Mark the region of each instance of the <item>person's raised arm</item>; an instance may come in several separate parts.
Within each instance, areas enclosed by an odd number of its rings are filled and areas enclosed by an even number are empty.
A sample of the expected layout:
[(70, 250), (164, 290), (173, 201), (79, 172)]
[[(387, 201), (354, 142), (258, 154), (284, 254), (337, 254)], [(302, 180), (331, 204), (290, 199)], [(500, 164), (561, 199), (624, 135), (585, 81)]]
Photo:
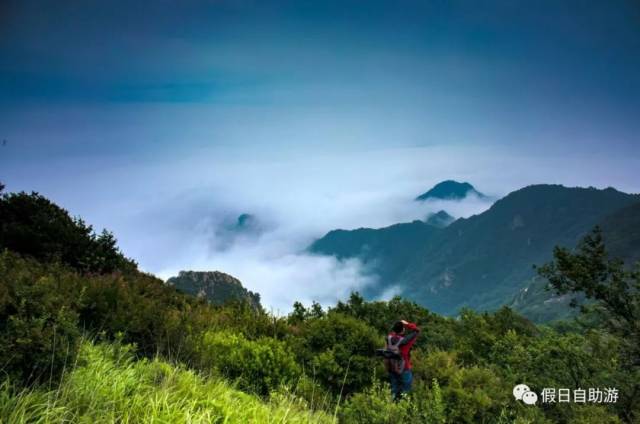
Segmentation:
[(408, 322), (404, 320), (402, 322), (405, 328), (405, 329), (409, 331), (403, 338), (399, 345), (405, 345), (410, 342), (414, 340), (417, 336), (419, 334), (420, 330), (415, 323)]

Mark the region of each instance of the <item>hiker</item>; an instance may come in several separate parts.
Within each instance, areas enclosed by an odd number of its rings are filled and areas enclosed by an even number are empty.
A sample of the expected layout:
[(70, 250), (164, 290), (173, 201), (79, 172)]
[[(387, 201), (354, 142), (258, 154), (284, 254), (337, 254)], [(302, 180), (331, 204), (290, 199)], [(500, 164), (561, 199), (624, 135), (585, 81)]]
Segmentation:
[(416, 324), (401, 320), (394, 324), (391, 332), (387, 337), (385, 350), (390, 353), (385, 361), (386, 366), (389, 373), (392, 393), (395, 400), (400, 400), (402, 393), (408, 393), (411, 389), (413, 377), (412, 370), (412, 365), (410, 361), (410, 351), (420, 331)]

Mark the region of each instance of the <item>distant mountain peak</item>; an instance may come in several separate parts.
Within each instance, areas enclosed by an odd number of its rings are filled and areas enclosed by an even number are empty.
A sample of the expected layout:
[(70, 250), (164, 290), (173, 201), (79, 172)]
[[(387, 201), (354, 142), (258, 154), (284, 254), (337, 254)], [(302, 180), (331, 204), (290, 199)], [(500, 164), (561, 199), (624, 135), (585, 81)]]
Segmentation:
[(425, 222), (430, 225), (440, 228), (446, 227), (453, 222), (455, 218), (443, 210), (437, 211), (439, 212), (429, 214)]
[(457, 200), (465, 198), (470, 194), (473, 194), (479, 197), (484, 197), (484, 195), (476, 190), (469, 182), (459, 182), (452, 180), (446, 180), (437, 184), (432, 188), (414, 199), (417, 201), (424, 201), (429, 199), (452, 200)]
[(257, 218), (253, 215), (248, 213), (243, 213), (238, 216), (236, 223), (235, 228), (244, 230), (247, 229), (252, 229), (258, 227), (258, 222)]
[(257, 309), (261, 308), (260, 301), (260, 295), (244, 288), (241, 282), (233, 276), (217, 271), (210, 271), (206, 272), (196, 271), (180, 271), (178, 276), (167, 279), (168, 284), (183, 292), (197, 297), (206, 299), (210, 303), (216, 305), (221, 305), (228, 301), (246, 301), (253, 307)]

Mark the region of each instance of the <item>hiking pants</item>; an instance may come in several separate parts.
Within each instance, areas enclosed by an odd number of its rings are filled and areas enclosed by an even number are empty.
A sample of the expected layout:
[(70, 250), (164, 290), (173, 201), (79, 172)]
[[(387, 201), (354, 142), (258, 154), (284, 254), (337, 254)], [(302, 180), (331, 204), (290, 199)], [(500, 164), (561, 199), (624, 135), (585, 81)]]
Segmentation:
[(399, 399), (402, 393), (407, 393), (411, 391), (413, 377), (412, 372), (410, 369), (402, 372), (401, 374), (389, 373), (391, 388), (392, 393), (395, 399)]

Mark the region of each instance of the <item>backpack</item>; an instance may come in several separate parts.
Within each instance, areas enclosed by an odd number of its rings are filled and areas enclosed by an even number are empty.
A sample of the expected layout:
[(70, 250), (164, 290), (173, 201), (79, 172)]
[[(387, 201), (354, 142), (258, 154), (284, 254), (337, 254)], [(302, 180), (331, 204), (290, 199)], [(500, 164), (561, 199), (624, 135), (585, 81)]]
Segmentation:
[(390, 334), (387, 338), (387, 342), (385, 350), (384, 360), (385, 366), (388, 372), (396, 374), (400, 374), (404, 371), (405, 367), (405, 361), (401, 354), (399, 346), (401, 341), (403, 340), (403, 337), (398, 337), (394, 345), (392, 340), (392, 336)]

